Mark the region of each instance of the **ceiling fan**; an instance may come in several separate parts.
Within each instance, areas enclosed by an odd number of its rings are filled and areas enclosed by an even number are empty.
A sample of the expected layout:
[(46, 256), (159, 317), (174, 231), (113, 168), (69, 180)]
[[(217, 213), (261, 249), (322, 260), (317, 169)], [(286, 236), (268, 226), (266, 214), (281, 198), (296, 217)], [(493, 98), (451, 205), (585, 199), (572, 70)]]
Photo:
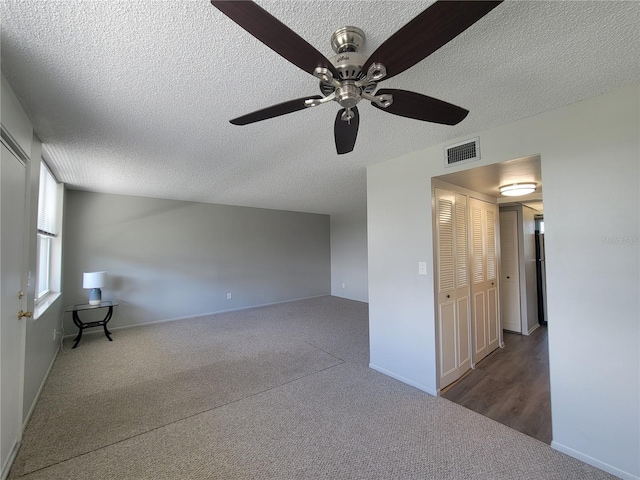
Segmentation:
[(370, 101), (374, 107), (392, 114), (424, 121), (456, 126), (468, 115), (468, 110), (446, 102), (414, 92), (395, 89), (381, 89), (376, 91), (378, 82), (388, 79), (410, 68), (453, 39), (496, 7), (503, 1), (462, 1), (438, 0), (404, 26), (377, 48), (368, 59), (358, 52), (365, 42), (364, 31), (350, 25), (336, 30), (331, 37), (331, 44), (336, 55), (328, 59), (292, 30), (254, 2), (246, 1), (211, 0), (212, 5), (256, 38), (295, 65), (319, 79), (321, 95), (304, 97), (268, 107), (230, 120), (233, 125), (245, 125), (335, 101), (342, 107), (338, 112), (334, 124), (335, 143), (338, 155), (351, 152), (355, 144), (359, 123), (358, 103), (362, 100)]

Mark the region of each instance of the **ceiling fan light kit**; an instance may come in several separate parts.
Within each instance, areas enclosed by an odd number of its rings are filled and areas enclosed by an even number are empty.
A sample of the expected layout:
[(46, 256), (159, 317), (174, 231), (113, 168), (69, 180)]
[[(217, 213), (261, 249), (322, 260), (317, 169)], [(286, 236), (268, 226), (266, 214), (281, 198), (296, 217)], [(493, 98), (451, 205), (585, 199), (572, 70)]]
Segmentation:
[(358, 103), (363, 100), (369, 101), (374, 107), (391, 114), (423, 121), (455, 126), (470, 113), (466, 109), (419, 93), (394, 89), (383, 89), (376, 91), (379, 82), (401, 73), (416, 64), (460, 34), (495, 8), (503, 1), (460, 1), (438, 0), (390, 37), (368, 58), (358, 52), (365, 43), (365, 32), (354, 26), (341, 27), (331, 35), (330, 44), (336, 55), (328, 59), (292, 30), (252, 1), (211, 0), (212, 5), (256, 38), (295, 65), (319, 79), (321, 96), (308, 96), (279, 104), (230, 120), (234, 125), (245, 125), (325, 104), (334, 101), (342, 107), (337, 113), (334, 125), (334, 134), (337, 154), (351, 153), (355, 145), (359, 123)]
[(501, 194), (505, 196), (521, 196), (529, 194), (535, 192), (537, 185), (534, 183), (516, 183), (514, 184), (506, 185), (499, 188)]

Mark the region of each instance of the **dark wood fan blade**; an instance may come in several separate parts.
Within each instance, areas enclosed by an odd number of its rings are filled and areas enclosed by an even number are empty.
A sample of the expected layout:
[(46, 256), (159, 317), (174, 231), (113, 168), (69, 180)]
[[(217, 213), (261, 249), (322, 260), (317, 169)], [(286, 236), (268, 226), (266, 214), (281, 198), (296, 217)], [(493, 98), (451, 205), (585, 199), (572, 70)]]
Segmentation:
[(381, 110), (392, 114), (424, 121), (449, 125), (455, 125), (460, 122), (468, 115), (469, 111), (458, 106), (437, 99), (413, 92), (409, 91), (393, 89), (380, 89), (374, 95), (392, 94), (393, 98), (393, 103), (388, 107), (384, 108), (372, 102), (373, 106)]
[(212, 5), (256, 38), (280, 55), (306, 72), (313, 74), (316, 67), (323, 67), (331, 70), (335, 78), (339, 78), (338, 72), (328, 59), (296, 33), (258, 5), (251, 1), (227, 1), (211, 0)]
[(353, 106), (352, 110), (355, 116), (349, 121), (342, 120), (342, 115), (345, 111), (345, 108), (338, 111), (334, 124), (334, 132), (336, 148), (338, 154), (345, 154), (351, 152), (354, 148), (359, 126), (359, 114), (357, 108)]
[(382, 63), (386, 68), (387, 74), (384, 80), (392, 77), (413, 66), (450, 41), (499, 5), (502, 1), (459, 1), (439, 0), (433, 4), (399, 30), (382, 44), (369, 58), (361, 69), (365, 73), (373, 62)]
[(305, 109), (307, 108), (303, 102), (307, 99), (321, 99), (321, 96), (310, 96), (308, 97), (300, 98), (265, 108), (231, 120), (230, 123), (237, 125), (245, 125), (272, 118)]

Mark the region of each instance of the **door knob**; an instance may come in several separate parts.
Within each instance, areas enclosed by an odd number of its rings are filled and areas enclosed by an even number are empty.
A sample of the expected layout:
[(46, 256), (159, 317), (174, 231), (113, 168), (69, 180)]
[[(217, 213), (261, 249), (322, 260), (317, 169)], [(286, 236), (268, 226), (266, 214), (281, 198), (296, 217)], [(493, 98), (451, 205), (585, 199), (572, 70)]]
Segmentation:
[(33, 314), (31, 313), (33, 312), (29, 311), (24, 312), (21, 310), (19, 310), (18, 314), (18, 318), (20, 319), (26, 317), (31, 318)]
[(505, 277), (508, 279), (510, 279), (510, 276)]

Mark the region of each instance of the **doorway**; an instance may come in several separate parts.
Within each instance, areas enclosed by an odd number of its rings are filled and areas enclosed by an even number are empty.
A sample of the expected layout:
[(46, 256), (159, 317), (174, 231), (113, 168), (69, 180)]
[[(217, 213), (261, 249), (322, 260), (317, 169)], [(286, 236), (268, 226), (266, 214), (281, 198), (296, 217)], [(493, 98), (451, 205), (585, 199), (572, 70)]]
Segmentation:
[[(475, 368), (464, 373), (460, 379), (448, 386), (439, 384), (441, 396), (547, 443), (551, 443), (551, 423), (548, 348), (548, 339), (546, 326), (539, 327), (536, 267), (536, 258), (527, 269), (529, 283), (525, 284), (514, 303), (521, 312), (517, 320), (522, 327), (515, 333), (501, 320), (502, 340), (501, 347), (476, 364)], [(533, 156), (434, 177), (437, 181), (456, 186), (463, 190), (494, 198), (498, 207), (509, 207), (505, 210), (526, 210), (527, 219), (531, 216), (531, 238), (527, 237), (529, 253), (535, 256), (536, 239), (533, 233), (543, 215), (542, 193), (541, 162), (540, 156)], [(537, 191), (525, 197), (503, 197), (498, 190), (501, 185), (533, 181), (538, 187)], [(499, 266), (500, 274), (501, 317), (505, 312), (502, 297), (505, 285), (501, 253)], [(529, 299), (530, 306), (535, 306), (536, 314), (532, 313), (534, 308), (527, 308), (527, 296), (531, 297), (533, 291), (533, 300)], [(513, 233), (524, 226), (521, 221), (519, 225), (512, 225)]]

